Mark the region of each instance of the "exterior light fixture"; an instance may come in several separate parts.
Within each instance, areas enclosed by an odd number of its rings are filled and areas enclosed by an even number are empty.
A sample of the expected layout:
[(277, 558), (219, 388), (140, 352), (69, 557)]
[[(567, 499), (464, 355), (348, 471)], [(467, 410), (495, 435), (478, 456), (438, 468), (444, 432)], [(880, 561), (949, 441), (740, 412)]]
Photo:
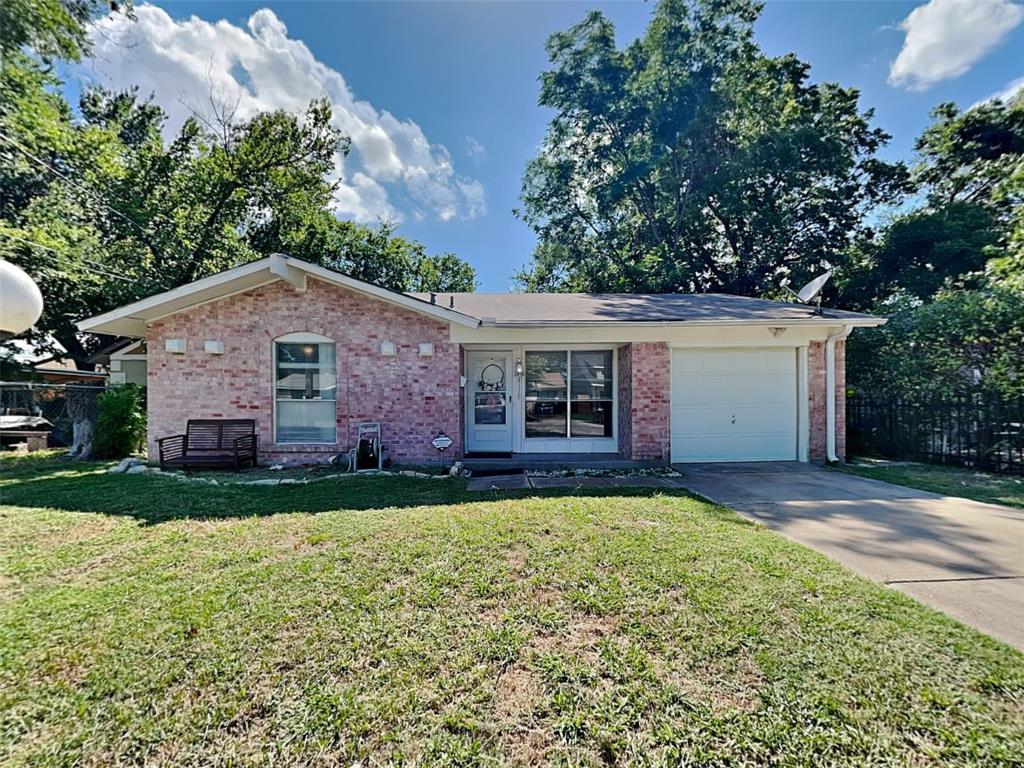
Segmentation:
[(0, 339), (10, 338), (31, 328), (41, 315), (43, 308), (42, 294), (32, 278), (19, 267), (8, 261), (0, 258)]
[(523, 363), (521, 358), (517, 358), (515, 364), (515, 375), (520, 378), (524, 373)]

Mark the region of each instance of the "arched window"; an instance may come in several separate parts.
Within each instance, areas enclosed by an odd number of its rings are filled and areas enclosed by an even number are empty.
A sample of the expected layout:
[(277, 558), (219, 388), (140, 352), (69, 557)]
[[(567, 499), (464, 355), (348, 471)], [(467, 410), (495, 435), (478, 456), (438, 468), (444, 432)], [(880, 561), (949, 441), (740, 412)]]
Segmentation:
[(336, 407), (337, 373), (335, 345), (333, 339), (313, 333), (293, 333), (274, 339), (275, 379), (275, 439), (276, 443), (336, 444)]

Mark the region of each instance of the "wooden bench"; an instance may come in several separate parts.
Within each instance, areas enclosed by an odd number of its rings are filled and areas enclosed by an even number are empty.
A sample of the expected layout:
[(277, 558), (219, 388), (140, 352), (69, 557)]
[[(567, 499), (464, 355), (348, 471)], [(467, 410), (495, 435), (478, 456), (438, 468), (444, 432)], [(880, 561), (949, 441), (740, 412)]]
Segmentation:
[(254, 419), (196, 419), (187, 421), (186, 433), (158, 439), (160, 468), (231, 468), (236, 472), (243, 468), (256, 466), (258, 438)]
[(0, 444), (7, 444), (11, 439), (16, 440), (21, 439), (27, 447), (26, 451), (31, 452), (42, 450), (47, 450), (50, 433), (50, 431), (26, 430), (6, 430), (0, 429)]

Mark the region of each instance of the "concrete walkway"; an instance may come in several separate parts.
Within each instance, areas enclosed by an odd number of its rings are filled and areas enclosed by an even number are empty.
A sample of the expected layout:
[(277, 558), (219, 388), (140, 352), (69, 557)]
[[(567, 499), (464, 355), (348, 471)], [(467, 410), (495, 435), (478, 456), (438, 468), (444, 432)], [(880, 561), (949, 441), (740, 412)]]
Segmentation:
[(836, 559), (862, 575), (890, 585), (1024, 651), (1024, 511), (917, 490), (798, 463), (784, 463), (675, 465), (684, 474), (679, 485), (736, 511)]
[(467, 490), (473, 491), (566, 488), (603, 488), (616, 487), (681, 488), (682, 477), (647, 477), (643, 476), (605, 477), (572, 476), (564, 477), (528, 476), (521, 472), (515, 474), (474, 477), (468, 481)]

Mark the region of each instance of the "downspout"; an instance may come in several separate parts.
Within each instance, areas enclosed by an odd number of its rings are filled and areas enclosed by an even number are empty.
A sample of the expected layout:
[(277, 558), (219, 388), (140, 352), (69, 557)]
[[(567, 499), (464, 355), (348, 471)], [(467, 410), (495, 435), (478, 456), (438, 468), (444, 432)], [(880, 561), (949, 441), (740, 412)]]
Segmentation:
[(835, 350), (836, 342), (849, 336), (853, 329), (853, 326), (845, 326), (840, 330), (826, 338), (825, 346), (826, 382), (826, 458), (829, 463), (839, 462), (836, 452), (836, 373)]

